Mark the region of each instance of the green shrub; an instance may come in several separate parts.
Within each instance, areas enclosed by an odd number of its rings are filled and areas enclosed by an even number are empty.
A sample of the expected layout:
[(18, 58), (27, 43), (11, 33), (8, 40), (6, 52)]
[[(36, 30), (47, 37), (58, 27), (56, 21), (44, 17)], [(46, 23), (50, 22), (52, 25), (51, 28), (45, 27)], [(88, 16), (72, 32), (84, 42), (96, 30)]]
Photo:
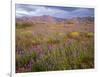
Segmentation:
[(68, 21), (65, 23), (70, 24), (74, 24), (74, 22), (72, 21)]
[(24, 29), (28, 27), (31, 27), (32, 25), (32, 23), (25, 22), (21, 23), (17, 23), (16, 21), (16, 28), (19, 29)]
[(44, 64), (40, 62), (42, 61), (38, 61), (35, 63), (33, 63), (31, 70), (33, 72), (37, 72), (46, 71), (46, 66), (42, 65)]
[(80, 36), (80, 32), (70, 32), (69, 34), (68, 32), (68, 37), (73, 38), (78, 38)]
[(33, 36), (32, 33), (28, 32), (19, 32), (21, 33), (17, 32), (16, 35), (16, 48), (19, 52), (19, 48), (20, 49), (24, 51), (29, 51), (29, 49), (32, 45), (33, 44), (32, 41)]
[(31, 54), (31, 58), (35, 61), (37, 60), (37, 55), (36, 51), (33, 50)]
[(23, 67), (28, 64), (31, 58), (30, 55), (26, 54), (22, 55), (16, 54), (16, 67)]
[(93, 32), (90, 32), (86, 33), (86, 36), (89, 37), (93, 37), (94, 35), (94, 33)]
[(59, 40), (54, 37), (51, 37), (47, 39), (47, 43), (52, 44), (59, 43)]

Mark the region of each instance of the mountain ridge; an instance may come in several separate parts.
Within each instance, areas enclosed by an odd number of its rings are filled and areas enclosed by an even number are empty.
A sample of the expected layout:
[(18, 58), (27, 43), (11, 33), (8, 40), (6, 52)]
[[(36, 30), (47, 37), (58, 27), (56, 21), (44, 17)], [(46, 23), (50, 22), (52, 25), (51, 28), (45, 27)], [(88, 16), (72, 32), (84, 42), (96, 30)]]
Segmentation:
[(31, 22), (35, 23), (33, 22), (42, 23), (52, 23), (61, 22), (74, 21), (83, 22), (88, 21), (89, 22), (94, 21), (94, 17), (78, 17), (68, 18), (64, 19), (51, 16), (47, 15), (42, 15), (44, 16), (36, 16), (28, 17), (24, 17), (16, 18), (16, 21), (19, 22)]

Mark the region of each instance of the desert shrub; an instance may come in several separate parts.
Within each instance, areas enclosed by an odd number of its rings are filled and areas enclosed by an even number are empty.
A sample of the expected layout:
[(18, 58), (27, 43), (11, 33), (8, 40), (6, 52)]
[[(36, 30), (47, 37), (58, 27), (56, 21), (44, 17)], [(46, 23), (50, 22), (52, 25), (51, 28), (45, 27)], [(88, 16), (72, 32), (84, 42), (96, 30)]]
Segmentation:
[(93, 65), (94, 61), (94, 58), (93, 60), (94, 54), (94, 46), (92, 42), (86, 45), (88, 46), (84, 47), (81, 43), (74, 43), (71, 45), (70, 46), (69, 48), (68, 46), (68, 52), (70, 52), (69, 60), (70, 58), (69, 62), (71, 66), (72, 69), (80, 69), (85, 68), (83, 69), (88, 68), (93, 68), (94, 63)]
[(43, 62), (42, 64), (40, 60), (38, 61), (35, 63), (34, 62), (31, 68), (31, 71), (34, 72), (40, 72), (45, 70), (46, 72), (46, 68), (43, 64)]
[(17, 23), (16, 21), (16, 28), (19, 29), (24, 29), (28, 27), (31, 27), (32, 25), (32, 23), (25, 22), (21, 23)]
[(51, 35), (58, 36), (63, 36), (65, 34), (62, 32), (53, 32), (53, 34)]
[(36, 61), (37, 59), (37, 55), (36, 51), (33, 50), (32, 52), (25, 52), (24, 54), (20, 54), (16, 53), (16, 66), (19, 67), (24, 67), (26, 65), (32, 60)]
[(16, 67), (23, 67), (28, 64), (31, 58), (30, 55), (26, 54), (22, 55), (16, 54)]
[(37, 55), (36, 51), (33, 50), (30, 56), (31, 56), (31, 60), (32, 58), (35, 62), (37, 59)]
[(29, 49), (32, 45), (32, 40), (33, 36), (32, 33), (28, 32), (17, 32), (16, 35), (16, 51), (23, 51), (21, 50), (26, 51), (30, 50)]
[(94, 33), (92, 32), (88, 32), (87, 34), (86, 32), (86, 37), (93, 37), (94, 35)]
[(67, 39), (67, 35), (66, 37), (67, 34), (62, 32), (55, 32), (52, 34), (54, 38), (55, 36), (58, 40), (59, 38), (59, 42), (60, 40), (61, 42)]
[(48, 38), (47, 43), (52, 44), (59, 43), (59, 40), (53, 37), (49, 37), (51, 38)]
[(80, 36), (80, 32), (70, 32), (69, 34), (68, 32), (68, 37), (72, 38), (76, 38)]
[(34, 45), (40, 44), (44, 42), (44, 37), (45, 39), (44, 35), (40, 34), (39, 32), (38, 34), (33, 36), (32, 39), (33, 46)]
[(74, 24), (74, 22), (70, 20), (70, 21), (65, 22), (68, 24)]
[(32, 39), (32, 43), (35, 45), (40, 44), (42, 41), (43, 40), (39, 37), (33, 37)]
[(93, 68), (94, 66), (94, 60), (93, 62), (94, 58), (95, 57), (87, 55), (83, 53), (82, 53), (77, 61), (76, 65), (78, 66), (76, 67), (82, 69), (80, 68), (84, 69), (87, 68), (85, 69), (89, 68)]
[(55, 44), (60, 42), (60, 40), (57, 36), (53, 35), (48, 35), (50, 36), (47, 36), (43, 38), (43, 42), (50, 44)]

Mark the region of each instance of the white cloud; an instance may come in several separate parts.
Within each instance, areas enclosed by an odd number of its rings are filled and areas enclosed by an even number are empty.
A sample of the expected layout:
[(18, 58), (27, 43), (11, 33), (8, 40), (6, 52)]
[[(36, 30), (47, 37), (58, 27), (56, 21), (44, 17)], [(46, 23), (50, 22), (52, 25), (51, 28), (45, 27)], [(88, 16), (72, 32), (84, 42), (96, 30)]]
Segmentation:
[(79, 8), (69, 11), (71, 10), (64, 10), (60, 8), (61, 9), (57, 8), (52, 8), (44, 6), (39, 6), (25, 5), (20, 6), (22, 5), (15, 5), (17, 6), (16, 9), (16, 16), (20, 16), (18, 17), (25, 16), (35, 16), (48, 15), (57, 17), (64, 18), (78, 16), (86, 16), (84, 15), (88, 16), (90, 13), (90, 16), (93, 12), (94, 15), (93, 10), (92, 13), (91, 12), (89, 9), (83, 8)]
[(46, 15), (55, 16), (59, 16), (61, 13), (61, 15), (64, 14), (68, 14), (69, 12), (59, 9), (47, 8), (48, 7), (39, 6), (41, 7), (37, 6), (38, 7), (34, 6), (36, 7), (30, 8), (34, 10), (33, 11), (31, 10), (32, 11), (27, 11), (27, 8), (26, 11), (24, 7), (24, 9), (22, 8), (17, 8), (16, 11), (16, 13), (17, 16), (20, 15), (18, 16), (23, 15), (36, 16)]

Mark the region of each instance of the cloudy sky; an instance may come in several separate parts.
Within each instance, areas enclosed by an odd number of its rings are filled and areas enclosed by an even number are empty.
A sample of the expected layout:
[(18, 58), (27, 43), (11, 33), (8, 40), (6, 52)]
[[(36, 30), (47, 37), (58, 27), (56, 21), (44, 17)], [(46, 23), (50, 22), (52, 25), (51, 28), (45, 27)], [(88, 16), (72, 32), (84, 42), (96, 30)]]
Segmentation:
[(78, 17), (76, 16), (81, 17), (92, 16), (93, 18), (94, 14), (94, 9), (92, 8), (82, 8), (68, 7), (63, 7), (51, 6), (47, 6), (35, 5), (21, 4), (16, 4), (16, 17), (31, 16), (38, 16), (47, 15), (60, 18), (67, 18)]

